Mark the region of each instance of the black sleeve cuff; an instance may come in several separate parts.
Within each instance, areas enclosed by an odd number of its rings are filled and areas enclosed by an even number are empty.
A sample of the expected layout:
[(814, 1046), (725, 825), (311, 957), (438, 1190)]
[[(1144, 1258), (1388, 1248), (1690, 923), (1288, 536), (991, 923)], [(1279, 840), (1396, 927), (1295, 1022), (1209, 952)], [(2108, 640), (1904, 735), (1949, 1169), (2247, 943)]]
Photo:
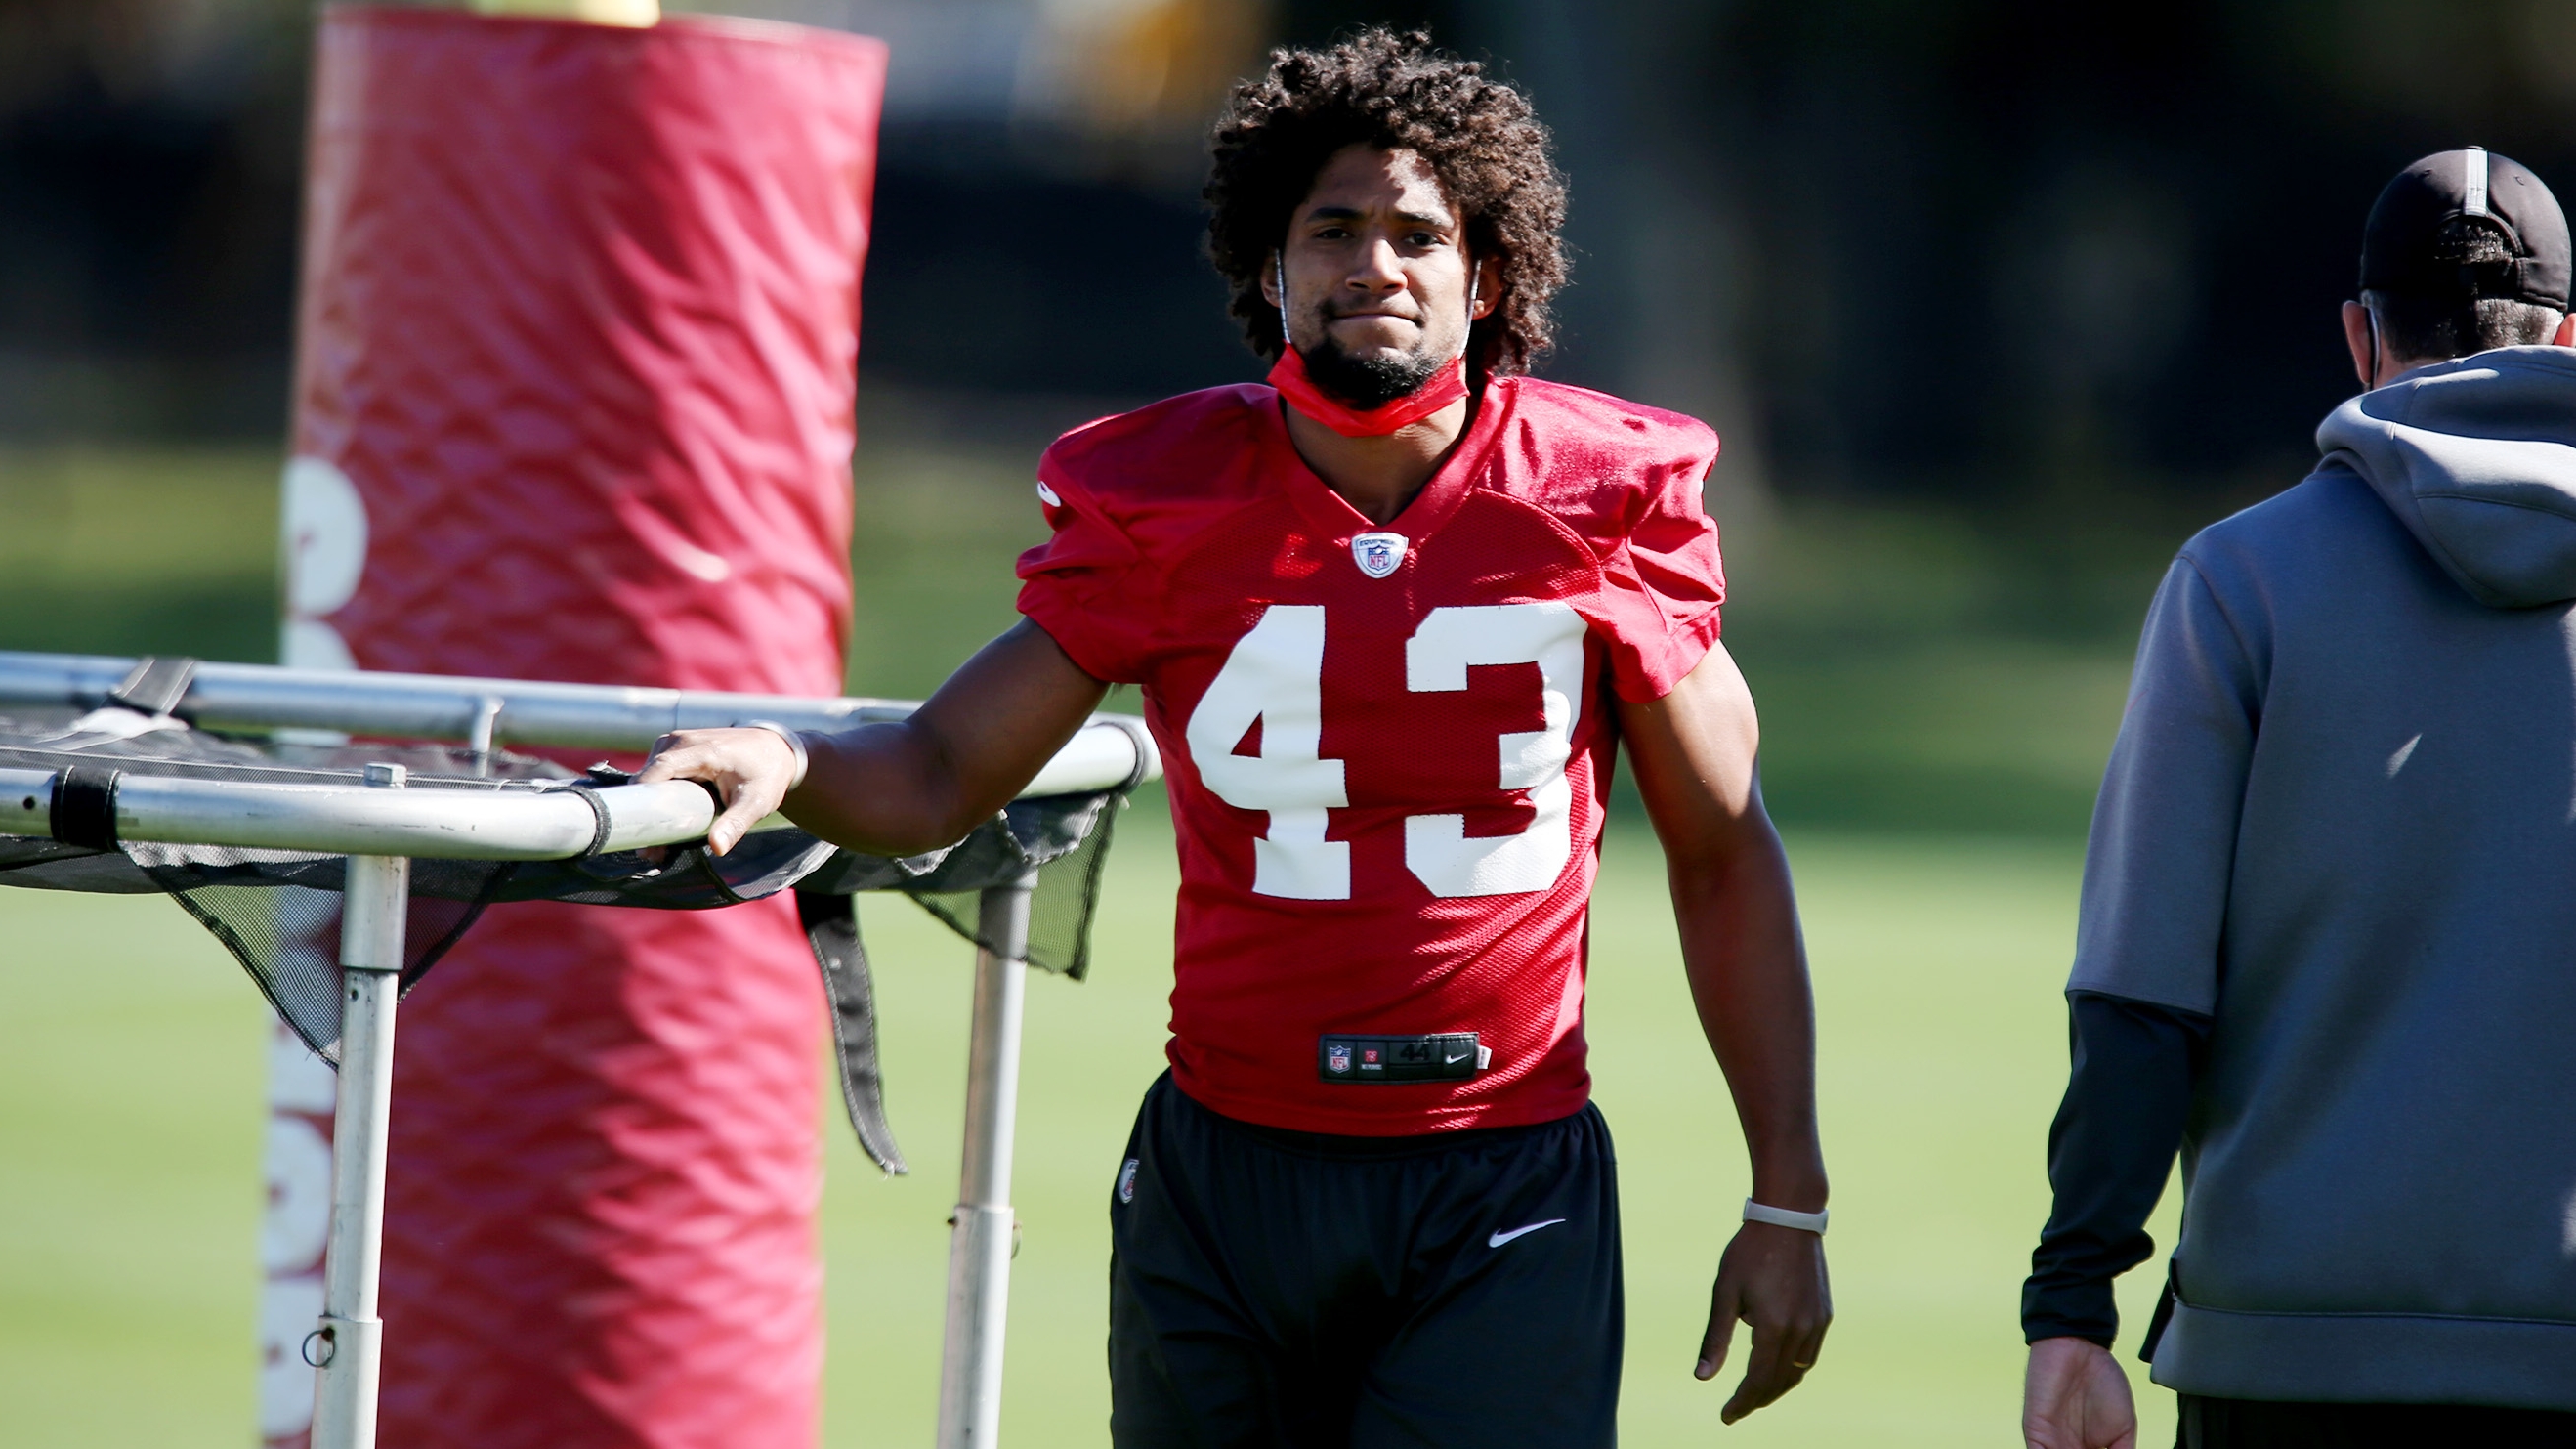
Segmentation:
[(2115, 1341), (2118, 1318), (2113, 1289), (2109, 1279), (2044, 1284), (2036, 1277), (2025, 1282), (2022, 1303), (2022, 1318), (2026, 1344), (2053, 1337), (2085, 1338), (2109, 1350)]
[(2067, 1092), (2050, 1133), (2048, 1167), (2055, 1205), (2036, 1252), (2022, 1298), (2025, 1341), (2071, 1335), (2110, 1347), (2119, 1325), (2111, 1282), (2153, 1254), (2155, 1244), (2142, 1227), (2164, 1189), (2189, 1111), (2194, 1083), (2212, 1024), (2208, 1017), (2124, 998), (2080, 991), (2069, 994), (2073, 1062)]

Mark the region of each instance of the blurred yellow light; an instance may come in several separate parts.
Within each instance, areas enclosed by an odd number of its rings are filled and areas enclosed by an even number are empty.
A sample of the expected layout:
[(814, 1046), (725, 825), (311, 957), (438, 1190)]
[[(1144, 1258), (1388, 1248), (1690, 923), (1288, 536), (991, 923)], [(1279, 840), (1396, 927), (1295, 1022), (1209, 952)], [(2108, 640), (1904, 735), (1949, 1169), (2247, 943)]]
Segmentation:
[(659, 0), (469, 0), (470, 7), (478, 13), (559, 19), (628, 27), (651, 27), (661, 18)]
[(1270, 28), (1269, 0), (1055, 0), (1045, 8), (1048, 30), (1041, 65), (1046, 74), (1047, 109), (1094, 135), (1194, 134), (1205, 125), (1208, 113), (1247, 66), (1256, 65)]

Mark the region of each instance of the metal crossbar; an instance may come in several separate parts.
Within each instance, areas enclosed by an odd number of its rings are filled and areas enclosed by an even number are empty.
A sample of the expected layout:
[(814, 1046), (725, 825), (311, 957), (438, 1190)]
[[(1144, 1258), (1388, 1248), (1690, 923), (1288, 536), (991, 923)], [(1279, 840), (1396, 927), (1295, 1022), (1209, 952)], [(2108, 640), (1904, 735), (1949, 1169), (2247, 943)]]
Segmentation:
[[(192, 661), (187, 686), (166, 711), (205, 729), (302, 729), (391, 738), (469, 742), (480, 750), (506, 744), (556, 748), (643, 751), (665, 732), (765, 720), (801, 730), (829, 731), (907, 717), (918, 702), (857, 697), (824, 698), (354, 671), (317, 670)], [(1160, 777), (1160, 762), (1140, 719), (1101, 714), (1079, 731), (1020, 794), (1030, 797), (1089, 792)], [(95, 708), (108, 703), (154, 660), (0, 651), (0, 704)]]

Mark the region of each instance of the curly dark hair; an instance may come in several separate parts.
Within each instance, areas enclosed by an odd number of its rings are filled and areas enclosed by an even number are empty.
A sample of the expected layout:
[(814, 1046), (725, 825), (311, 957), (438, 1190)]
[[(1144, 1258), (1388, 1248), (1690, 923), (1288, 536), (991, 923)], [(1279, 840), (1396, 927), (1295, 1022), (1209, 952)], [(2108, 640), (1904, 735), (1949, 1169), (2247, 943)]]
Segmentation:
[(1233, 289), (1229, 312), (1243, 320), (1247, 344), (1267, 359), (1282, 351), (1280, 312), (1261, 295), (1263, 273), (1326, 160), (1351, 143), (1414, 152), (1427, 165), (1464, 218), (1469, 255), (1501, 259), (1501, 301), (1471, 332), (1467, 358), (1476, 377), (1524, 372), (1555, 342), (1549, 300), (1566, 279), (1569, 264), (1558, 233), (1566, 212), (1566, 188), (1551, 156), (1551, 137), (1517, 89), (1484, 75), (1482, 66), (1433, 49), (1429, 34), (1372, 27), (1321, 50), (1273, 49), (1266, 75), (1237, 84), (1211, 135), (1211, 173), (1203, 195), (1210, 209), (1208, 255)]

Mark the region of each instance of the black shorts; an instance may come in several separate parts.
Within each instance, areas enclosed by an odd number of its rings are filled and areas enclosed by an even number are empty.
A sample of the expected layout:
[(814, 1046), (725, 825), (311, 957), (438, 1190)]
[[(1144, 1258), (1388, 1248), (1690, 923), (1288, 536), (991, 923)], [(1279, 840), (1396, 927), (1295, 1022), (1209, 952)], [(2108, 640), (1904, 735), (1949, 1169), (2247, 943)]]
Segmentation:
[(1222, 1117), (1187, 1098), (1165, 1077), (1148, 1090), (1112, 1193), (1111, 1329), (1112, 1441), (1120, 1449), (1383, 1449), (1453, 1445), (1461, 1449), (1607, 1449), (1613, 1445), (1622, 1351), (1623, 1308), (1614, 1157), (1606, 1124), (1592, 1106), (1553, 1123), (1389, 1139), (1326, 1137), (1259, 1127)]
[(2546, 1449), (2576, 1446), (2576, 1413), (2463, 1405), (2368, 1403), (2321, 1403), (2233, 1400), (2180, 1394), (2176, 1449)]

